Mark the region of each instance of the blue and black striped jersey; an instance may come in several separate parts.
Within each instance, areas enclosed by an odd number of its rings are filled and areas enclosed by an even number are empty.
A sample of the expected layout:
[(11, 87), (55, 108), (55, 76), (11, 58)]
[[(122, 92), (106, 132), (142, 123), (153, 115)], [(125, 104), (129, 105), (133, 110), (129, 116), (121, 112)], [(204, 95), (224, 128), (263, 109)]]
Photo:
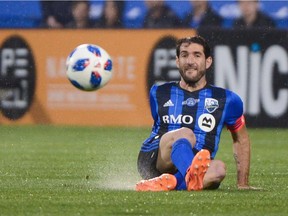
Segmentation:
[(218, 149), (218, 146), (220, 139), (221, 132), (225, 124), (231, 131), (234, 131), (241, 127), (244, 123), (243, 112), (243, 103), (239, 96), (233, 92), (228, 90), (210, 85), (206, 85), (203, 89), (197, 91), (191, 92), (185, 90), (180, 87), (178, 82), (170, 82), (159, 86), (153, 85), (150, 91), (150, 103), (151, 111), (154, 122), (150, 138), (154, 137), (158, 135), (162, 135), (169, 131), (181, 128), (182, 127), (187, 127), (193, 130), (197, 140), (195, 147), (198, 151), (202, 149), (208, 149), (211, 153), (213, 159)]

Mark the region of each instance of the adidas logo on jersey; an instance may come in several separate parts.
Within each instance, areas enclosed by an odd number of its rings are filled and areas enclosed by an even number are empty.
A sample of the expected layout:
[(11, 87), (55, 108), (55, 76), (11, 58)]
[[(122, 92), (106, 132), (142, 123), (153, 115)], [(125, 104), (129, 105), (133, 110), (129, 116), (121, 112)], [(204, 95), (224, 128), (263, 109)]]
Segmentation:
[(173, 101), (172, 103), (171, 99), (167, 101), (163, 106), (164, 107), (169, 107), (174, 106)]

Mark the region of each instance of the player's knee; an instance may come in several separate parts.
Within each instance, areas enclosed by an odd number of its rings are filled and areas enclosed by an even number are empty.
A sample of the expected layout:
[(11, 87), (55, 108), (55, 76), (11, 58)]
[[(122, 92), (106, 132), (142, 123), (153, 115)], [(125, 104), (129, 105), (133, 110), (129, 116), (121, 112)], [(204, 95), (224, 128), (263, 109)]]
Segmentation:
[(196, 142), (196, 138), (192, 130), (188, 128), (184, 127), (173, 131), (168, 132), (162, 136), (160, 143), (160, 148), (163, 149), (171, 149), (173, 144), (178, 140), (183, 138), (188, 140), (191, 144), (193, 146), (194, 146)]
[(189, 138), (190, 137), (194, 138), (195, 137), (194, 133), (191, 129), (186, 127), (182, 127), (180, 130), (183, 136), (187, 136)]
[(179, 139), (185, 138), (186, 139), (193, 145), (196, 143), (196, 138), (192, 130), (186, 127), (181, 127), (183, 128), (178, 129), (176, 133), (175, 132), (174, 141), (175, 141)]

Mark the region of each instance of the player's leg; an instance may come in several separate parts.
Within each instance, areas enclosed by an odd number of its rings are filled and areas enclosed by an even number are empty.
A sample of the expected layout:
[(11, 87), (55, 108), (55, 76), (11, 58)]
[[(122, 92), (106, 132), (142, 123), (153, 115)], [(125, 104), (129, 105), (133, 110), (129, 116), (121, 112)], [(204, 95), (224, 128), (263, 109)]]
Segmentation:
[(136, 190), (139, 191), (167, 191), (172, 190), (176, 187), (177, 182), (176, 178), (172, 175), (168, 174), (163, 174), (156, 169), (156, 164), (158, 152), (158, 149), (154, 149), (147, 152), (141, 151), (139, 153), (137, 165), (138, 165), (138, 171), (140, 175), (144, 180), (143, 180), (136, 184)]
[(212, 160), (210, 163), (210, 165), (204, 177), (203, 182), (203, 188), (206, 189), (215, 189), (219, 188), (220, 184), (224, 179), (226, 175), (226, 168), (225, 163), (219, 160)]
[(206, 172), (208, 168), (210, 161), (210, 154), (208, 150), (203, 150), (197, 153), (194, 159), (194, 153), (192, 149), (195, 144), (196, 140), (194, 133), (189, 128), (185, 128), (185, 127), (180, 129), (169, 132), (162, 136), (160, 140), (156, 165), (156, 170), (160, 171), (160, 173), (166, 173), (158, 177), (149, 180), (143, 181), (136, 185), (136, 190), (141, 191), (157, 191), (179, 189), (186, 189), (187, 184), (187, 190), (203, 190), (203, 179)]
[(195, 145), (196, 139), (194, 134), (192, 130), (184, 127), (179, 129), (169, 132), (162, 136), (160, 142), (157, 162), (156, 166), (159, 171), (163, 173), (173, 173), (177, 180), (176, 190), (186, 190), (186, 184), (185, 180), (186, 172), (192, 161), (194, 157), (193, 146)]
[[(142, 181), (136, 185), (136, 190), (140, 191), (145, 190), (150, 190), (155, 191), (176, 189), (175, 182), (182, 186), (183, 181), (186, 189), (186, 185), (184, 180), (186, 173), (187, 167), (188, 169), (194, 156), (192, 148), (195, 143), (195, 136), (193, 132), (188, 128), (182, 128), (172, 131), (168, 132), (161, 137), (159, 145), (158, 154), (156, 165), (156, 170), (160, 171), (160, 173), (166, 173), (161, 176), (151, 179), (148, 181)], [(167, 187), (163, 187), (163, 185), (167, 185)], [(176, 175), (170, 175), (174, 173)]]
[(158, 155), (160, 136), (156, 136), (147, 139), (143, 144), (138, 156), (137, 167), (138, 167), (138, 171), (143, 180), (136, 184), (136, 191), (167, 191), (172, 190), (176, 187), (177, 182), (176, 178), (172, 175), (168, 174), (163, 174), (156, 168), (156, 164)]
[(185, 155), (183, 154), (188, 153), (189, 161), (187, 162), (190, 165), (193, 158), (193, 153), (192, 149), (195, 144), (196, 140), (195, 136), (192, 130), (184, 127), (179, 129), (168, 132), (162, 136), (159, 144), (159, 148), (157, 161), (156, 166), (159, 171), (163, 173), (175, 173), (179, 168), (184, 170), (185, 174), (187, 168), (185, 168), (181, 165), (177, 165), (177, 162), (182, 164), (182, 160)]

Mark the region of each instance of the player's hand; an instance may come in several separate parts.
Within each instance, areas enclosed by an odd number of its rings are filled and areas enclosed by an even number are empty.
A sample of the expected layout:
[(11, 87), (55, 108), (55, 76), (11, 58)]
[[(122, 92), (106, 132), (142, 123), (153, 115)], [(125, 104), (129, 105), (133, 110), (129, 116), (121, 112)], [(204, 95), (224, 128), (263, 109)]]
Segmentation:
[(240, 190), (262, 190), (262, 188), (255, 187), (247, 185), (239, 185), (236, 187)]

